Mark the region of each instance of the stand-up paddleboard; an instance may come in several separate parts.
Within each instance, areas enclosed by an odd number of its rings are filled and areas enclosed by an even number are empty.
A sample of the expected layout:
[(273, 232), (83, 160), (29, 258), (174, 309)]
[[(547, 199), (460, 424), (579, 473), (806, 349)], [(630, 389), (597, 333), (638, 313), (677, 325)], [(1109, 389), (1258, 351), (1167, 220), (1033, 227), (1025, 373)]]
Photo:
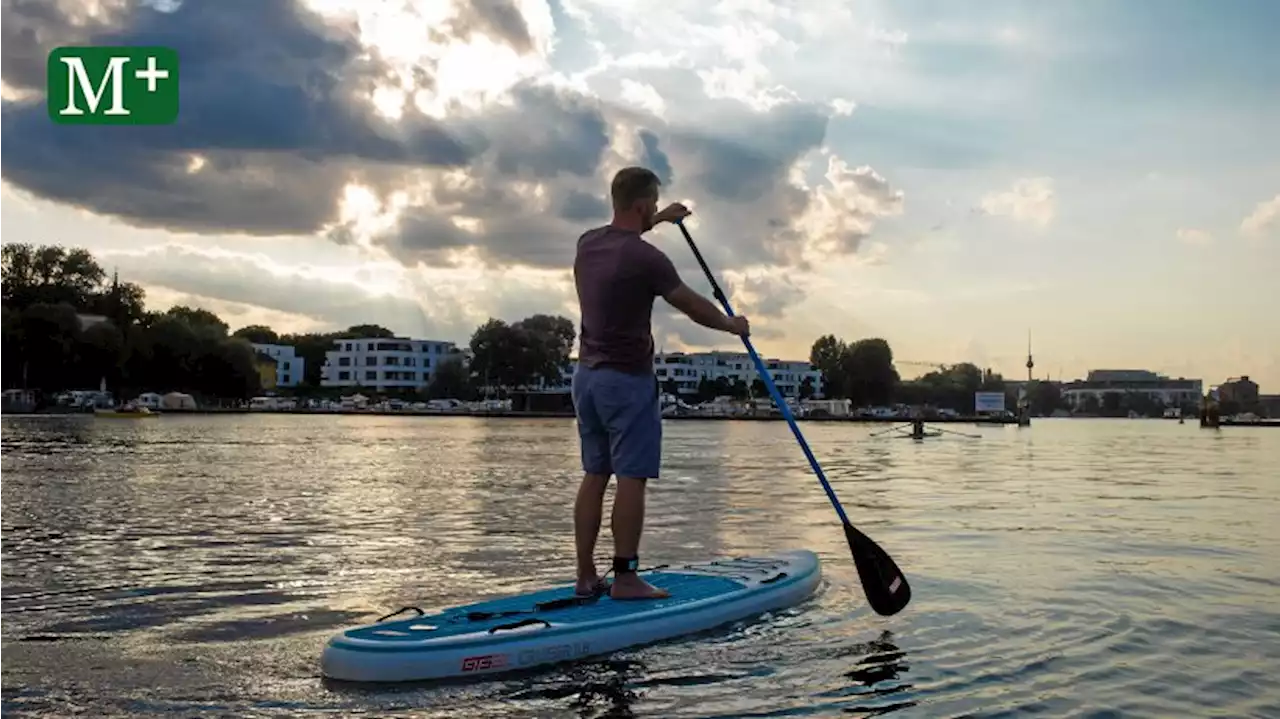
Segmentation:
[(592, 598), (575, 598), (572, 584), (453, 608), (394, 621), (384, 621), (344, 631), (330, 638), (321, 657), (322, 674), (333, 679), (368, 682), (412, 681), (496, 673), (594, 656), (689, 634), (799, 603), (815, 592), (821, 577), (820, 563), (814, 552), (800, 550), (771, 556), (734, 558), (686, 565), (677, 568), (659, 567), (639, 572), (650, 584), (668, 591), (671, 597), (655, 600), (613, 600), (606, 594)]

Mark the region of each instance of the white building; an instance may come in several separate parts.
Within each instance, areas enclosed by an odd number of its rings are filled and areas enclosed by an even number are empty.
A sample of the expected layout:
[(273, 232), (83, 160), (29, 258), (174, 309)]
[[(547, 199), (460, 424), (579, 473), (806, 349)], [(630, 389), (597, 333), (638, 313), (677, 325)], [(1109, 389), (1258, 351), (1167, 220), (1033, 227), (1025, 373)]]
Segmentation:
[[(739, 380), (749, 387), (758, 376), (753, 362), (746, 352), (711, 351), (691, 353), (677, 352), (662, 352), (655, 355), (655, 374), (664, 387), (669, 379), (674, 380), (679, 394), (693, 394), (697, 392), (700, 381), (704, 378), (711, 381), (721, 377), (729, 381)], [(821, 399), (823, 390), (821, 373), (807, 361), (761, 358), (783, 397), (798, 398), (804, 380), (809, 379), (813, 389), (813, 397)]]
[[(757, 377), (754, 364), (746, 352), (728, 352), (714, 351), (693, 353), (673, 352), (655, 352), (654, 371), (658, 382), (665, 387), (667, 379), (675, 379), (678, 394), (691, 395), (696, 393), (701, 379), (714, 380), (720, 376), (731, 382), (737, 378), (749, 387)], [(798, 398), (802, 383), (809, 377), (814, 391), (813, 398), (823, 398), (823, 389), (821, 372), (812, 367), (808, 361), (789, 361), (774, 359), (763, 359), (783, 397)], [(571, 358), (559, 384), (540, 382), (535, 389), (548, 392), (571, 392), (573, 374), (577, 365), (577, 358)]]
[(263, 353), (276, 361), (276, 387), (296, 387), (304, 380), (305, 359), (297, 355), (295, 347), (288, 345), (257, 343), (251, 343), (255, 351)]
[(1061, 393), (1064, 400), (1074, 408), (1082, 408), (1091, 396), (1102, 406), (1108, 395), (1142, 394), (1165, 406), (1181, 406), (1198, 403), (1203, 395), (1202, 380), (1181, 378), (1172, 379), (1148, 370), (1090, 370), (1085, 380), (1064, 384)]
[(326, 387), (366, 387), (381, 391), (425, 388), (430, 381), (432, 373), (445, 357), (456, 351), (454, 342), (400, 338), (352, 338), (334, 340), (334, 349), (327, 351), (325, 363), (321, 369), (321, 386)]

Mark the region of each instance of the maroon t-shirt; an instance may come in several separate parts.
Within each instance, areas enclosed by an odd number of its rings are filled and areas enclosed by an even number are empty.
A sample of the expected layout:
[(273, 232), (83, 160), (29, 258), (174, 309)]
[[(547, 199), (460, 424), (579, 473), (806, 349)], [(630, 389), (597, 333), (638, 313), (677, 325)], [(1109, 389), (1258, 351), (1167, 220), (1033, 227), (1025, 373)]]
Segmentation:
[(574, 272), (581, 313), (579, 364), (591, 368), (606, 367), (637, 374), (652, 373), (654, 349), (651, 320), (654, 299), (671, 291), (680, 285), (681, 279), (670, 259), (662, 251), (645, 241), (638, 232), (607, 225), (585, 232), (578, 241)]

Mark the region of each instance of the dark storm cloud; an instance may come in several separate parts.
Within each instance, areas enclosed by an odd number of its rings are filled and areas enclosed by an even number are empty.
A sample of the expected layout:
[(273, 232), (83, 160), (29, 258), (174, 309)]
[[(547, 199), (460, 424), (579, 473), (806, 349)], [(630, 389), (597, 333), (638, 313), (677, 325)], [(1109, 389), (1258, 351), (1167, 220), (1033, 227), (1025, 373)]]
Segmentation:
[[(448, 216), (437, 213), (410, 211), (401, 216), (398, 225), (398, 231), (402, 240), (402, 247), (407, 253), (417, 255), (411, 260), (422, 261), (427, 265), (442, 266), (449, 263), (447, 251), (463, 249), (474, 244), (476, 240), (470, 234), (453, 223)], [(411, 258), (402, 256), (405, 261)]]
[[(230, 229), (259, 233), (312, 232), (334, 217), (338, 193), (360, 168), (379, 163), (464, 166), (485, 144), (478, 134), (454, 132), (430, 118), (412, 114), (396, 126), (377, 119), (359, 97), (388, 74), (386, 68), (365, 56), (351, 29), (329, 24), (289, 0), (223, 0), (183, 3), (172, 12), (161, 12), (138, 3), (120, 3), (107, 24), (91, 25), (87, 34), (78, 32), (77, 5), (8, 0), (4, 6), (5, 40), (3, 53), (6, 82), (32, 83), (31, 69), (24, 64), (34, 54), (42, 59), (53, 46), (71, 43), (174, 46), (182, 59), (181, 112), (177, 124), (157, 127), (62, 126), (49, 122), (42, 97), (30, 102), (5, 102), (2, 129), (12, 140), (2, 162), (6, 179), (41, 196), (145, 224), (193, 230)], [(192, 154), (208, 160), (198, 172), (189, 171)]]
[(576, 93), (523, 83), (512, 90), (513, 106), (476, 119), (476, 126), (493, 142), (491, 147), (495, 168), (501, 175), (543, 179), (549, 179), (564, 173), (586, 178), (594, 174), (609, 143), (609, 128), (599, 103)]
[(696, 161), (699, 167), (689, 180), (707, 194), (732, 202), (752, 202), (760, 199), (785, 182), (789, 171), (794, 162), (810, 150), (820, 146), (825, 138), (828, 115), (816, 107), (783, 105), (764, 115), (744, 117), (732, 127), (718, 127), (715, 135), (700, 131), (674, 132), (671, 145), (683, 156)]
[(670, 161), (666, 154), (659, 147), (660, 141), (657, 135), (647, 130), (639, 131), (639, 137), (644, 151), (640, 159), (641, 165), (650, 169), (656, 174), (663, 185), (671, 185), (674, 177)]
[[(49, 122), (41, 101), (4, 103), (2, 128), (12, 140), (2, 162), (5, 178), (38, 195), (144, 225), (199, 231), (237, 231), (262, 234), (314, 232), (334, 222), (341, 188), (355, 179), (383, 190), (393, 189), (412, 168), (465, 168), (474, 185), (457, 197), (437, 189), (433, 204), (409, 212), (400, 224), (400, 236), (382, 238), (393, 249), (430, 252), (476, 244), (485, 256), (512, 262), (560, 264), (566, 241), (583, 229), (573, 224), (604, 217), (603, 205), (584, 199), (607, 194), (599, 169), (611, 143), (609, 115), (623, 113), (577, 93), (525, 83), (512, 90), (511, 104), (479, 115), (454, 116), (448, 125), (410, 111), (394, 125), (375, 116), (362, 98), (389, 71), (361, 47), (352, 28), (324, 21), (290, 0), (224, 0), (180, 3), (172, 13), (120, 0), (100, 20), (86, 21), (79, 4), (5, 0), (5, 81), (29, 87), (40, 83), (44, 69), (22, 64), (65, 42), (175, 46), (182, 58), (182, 113), (175, 126), (145, 128), (64, 126)], [(717, 134), (657, 126), (647, 117), (638, 132), (640, 152), (630, 161), (653, 168), (666, 184), (679, 183), (681, 195), (750, 204), (769, 215), (759, 226), (785, 224), (790, 213), (803, 210), (805, 196), (786, 185), (786, 172), (797, 156), (822, 142), (826, 118), (806, 107), (785, 107), (759, 118), (743, 111), (732, 122), (716, 122)], [(464, 4), (447, 31), (496, 33), (519, 47), (529, 32), (505, 1)], [(549, 199), (551, 213), (512, 188), (511, 180), (539, 182)], [(447, 219), (458, 215), (482, 220), (485, 231), (472, 236)], [(418, 68), (420, 83), (430, 80), (430, 68)], [(766, 256), (747, 247), (742, 260)], [(349, 234), (337, 227), (330, 234), (336, 241)]]
[[(570, 266), (576, 238), (588, 227), (608, 218), (608, 180), (599, 170), (608, 147), (610, 120), (632, 121), (638, 118), (566, 91), (521, 86), (513, 94), (515, 105), (491, 117), (474, 121), (491, 141), (490, 150), (469, 168), (467, 183), (439, 183), (428, 201), (405, 212), (395, 230), (377, 239), (403, 261), (441, 264), (444, 250), (473, 246), (491, 263), (561, 268)], [(719, 198), (718, 206), (704, 203), (713, 225), (736, 234), (714, 238), (705, 251), (719, 269), (786, 257), (788, 246), (800, 241), (790, 222), (807, 207), (808, 194), (788, 183), (790, 168), (800, 156), (823, 143), (826, 118), (809, 107), (776, 110), (759, 118), (744, 116), (724, 137), (684, 128), (639, 129), (637, 156), (617, 159), (651, 168), (668, 184), (663, 200)], [(462, 232), (442, 217), (472, 217), (483, 225), (478, 233)], [(701, 271), (680, 244), (673, 258), (683, 271)], [(541, 199), (511, 183), (512, 178), (540, 182)], [(678, 164), (683, 174), (677, 177), (671, 167)]]
[[(571, 265), (576, 240), (588, 226), (602, 222), (571, 222), (538, 210), (531, 199), (512, 198), (496, 210), (480, 215), (481, 230), (474, 234), (459, 229), (446, 219), (447, 215), (432, 207), (411, 208), (402, 214), (393, 233), (380, 239), (394, 255), (406, 264), (421, 262), (434, 267), (451, 266), (449, 251), (475, 247), (484, 263), (493, 266), (525, 265), (563, 270)], [(472, 205), (465, 216), (471, 217), (481, 208)]]
[(600, 196), (578, 191), (571, 191), (560, 205), (559, 216), (563, 219), (571, 221), (608, 220), (610, 215), (610, 205)]
[(4, 0), (0, 5), (0, 70), (6, 84), (17, 89), (34, 90), (43, 88), (46, 76), (46, 55), (52, 47), (59, 44), (69, 44), (84, 37), (85, 33), (110, 23), (118, 13), (108, 9), (107, 17), (86, 18), (80, 23), (74, 22), (74, 10), (80, 4), (75, 0)]
[[(525, 81), (512, 90), (508, 101), (480, 111), (454, 110), (445, 122), (423, 116), (410, 107), (392, 124), (374, 114), (365, 99), (376, 84), (399, 82), (375, 54), (360, 45), (354, 28), (324, 20), (288, 0), (191, 0), (166, 13), (129, 0), (107, 0), (109, 11), (87, 20), (81, 2), (4, 0), (3, 59), (6, 84), (38, 91), (44, 84), (44, 58), (51, 47), (73, 43), (169, 45), (182, 56), (182, 114), (170, 127), (65, 127), (49, 122), (42, 100), (4, 103), (3, 128), (11, 142), (2, 162), (5, 179), (38, 195), (143, 225), (218, 233), (301, 234), (325, 229), (332, 242), (357, 241), (358, 224), (336, 224), (339, 196), (350, 181), (369, 185), (385, 202), (390, 191), (405, 189), (418, 199), (386, 233), (373, 238), (403, 262), (445, 266), (467, 249), (492, 266), (525, 265), (563, 270), (571, 266), (575, 241), (586, 229), (609, 219), (607, 169), (635, 163), (654, 169), (664, 183), (663, 199), (695, 202), (698, 244), (725, 288), (724, 270), (752, 265), (791, 264), (808, 238), (795, 222), (811, 205), (813, 193), (789, 182), (795, 162), (824, 143), (829, 110), (793, 102), (760, 114), (735, 101), (706, 98), (696, 73), (686, 68), (668, 70), (657, 87), (670, 107), (686, 108), (686, 122), (661, 119), (568, 90)], [(533, 48), (528, 29), (508, 1), (465, 3), (453, 18), (432, 31), (436, 36), (484, 33), (524, 52)], [(734, 306), (760, 317), (775, 317), (803, 295), (795, 285), (746, 282)], [(690, 284), (706, 282), (677, 230), (666, 227), (648, 236), (671, 256)], [(851, 204), (844, 240), (829, 245), (852, 252), (878, 214)], [(263, 291), (243, 284), (246, 301), (297, 312), (286, 297), (253, 297)], [(873, 176), (850, 176), (849, 185), (867, 194), (891, 189)], [(228, 273), (226, 288), (204, 288), (229, 300), (248, 275)], [(427, 64), (413, 71), (418, 88), (432, 88), (434, 68)], [(169, 268), (168, 284), (208, 282)], [(689, 340), (701, 330), (663, 315)], [(345, 307), (325, 310), (332, 317), (346, 312)]]

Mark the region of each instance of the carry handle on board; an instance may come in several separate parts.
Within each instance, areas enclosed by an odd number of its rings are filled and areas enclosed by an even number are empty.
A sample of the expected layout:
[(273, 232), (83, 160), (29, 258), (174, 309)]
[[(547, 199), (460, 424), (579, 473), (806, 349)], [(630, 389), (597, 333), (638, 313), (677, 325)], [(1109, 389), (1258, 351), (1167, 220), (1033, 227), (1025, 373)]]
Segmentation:
[[(907, 606), (911, 597), (910, 587), (905, 577), (888, 554), (872, 540), (852, 525), (799, 428), (787, 404), (777, 388), (768, 370), (746, 335), (742, 340), (755, 366), (757, 372), (789, 426), (843, 524), (844, 531), (866, 596), (872, 609), (882, 615), (893, 615)], [(714, 295), (720, 302), (725, 313), (732, 318), (734, 313), (728, 301), (683, 222), (677, 219), (674, 223), (678, 226), (711, 285)]]
[(493, 627), (488, 630), (487, 634), (494, 634), (500, 631), (511, 630), (540, 624), (548, 628), (552, 625), (548, 622), (539, 618), (527, 618), (511, 623), (499, 625)]

